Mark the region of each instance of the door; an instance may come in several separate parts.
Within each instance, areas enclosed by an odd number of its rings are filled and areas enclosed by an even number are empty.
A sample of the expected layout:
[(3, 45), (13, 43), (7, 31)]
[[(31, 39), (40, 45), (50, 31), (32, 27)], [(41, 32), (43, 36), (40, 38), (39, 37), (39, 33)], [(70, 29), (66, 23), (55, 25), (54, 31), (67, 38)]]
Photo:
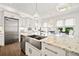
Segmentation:
[(4, 17), (4, 25), (5, 37), (5, 44), (16, 42), (18, 39), (19, 41), (19, 20), (14, 18)]

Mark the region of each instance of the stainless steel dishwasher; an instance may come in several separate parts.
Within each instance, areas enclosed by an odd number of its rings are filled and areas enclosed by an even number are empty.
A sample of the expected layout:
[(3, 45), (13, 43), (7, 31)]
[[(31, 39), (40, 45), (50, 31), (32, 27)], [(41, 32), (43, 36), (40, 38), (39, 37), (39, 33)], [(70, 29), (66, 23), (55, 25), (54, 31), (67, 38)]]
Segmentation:
[(19, 19), (7, 17), (4, 17), (4, 29), (5, 37), (4, 35), (5, 40), (5, 44), (9, 44), (17, 41), (19, 37)]

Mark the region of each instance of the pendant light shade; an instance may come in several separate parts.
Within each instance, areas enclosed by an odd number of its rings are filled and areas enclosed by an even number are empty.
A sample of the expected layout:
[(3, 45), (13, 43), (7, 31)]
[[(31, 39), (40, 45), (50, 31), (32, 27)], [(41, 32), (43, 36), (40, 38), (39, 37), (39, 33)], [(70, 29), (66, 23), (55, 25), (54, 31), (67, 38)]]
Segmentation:
[(34, 19), (38, 19), (39, 17), (37, 6), (37, 2), (35, 5), (35, 9), (34, 16), (33, 14)]

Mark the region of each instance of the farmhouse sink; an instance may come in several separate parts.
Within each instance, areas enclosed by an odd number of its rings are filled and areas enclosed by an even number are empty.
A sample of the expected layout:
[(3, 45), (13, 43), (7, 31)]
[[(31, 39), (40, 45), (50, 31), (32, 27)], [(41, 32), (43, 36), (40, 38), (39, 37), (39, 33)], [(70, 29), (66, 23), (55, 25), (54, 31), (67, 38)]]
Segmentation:
[(41, 49), (41, 45), (42, 47), (41, 43), (43, 42), (39, 41), (47, 37), (43, 36), (35, 35), (30, 35), (25, 38), (30, 38), (26, 40), (28, 41), (27, 42), (39, 49)]

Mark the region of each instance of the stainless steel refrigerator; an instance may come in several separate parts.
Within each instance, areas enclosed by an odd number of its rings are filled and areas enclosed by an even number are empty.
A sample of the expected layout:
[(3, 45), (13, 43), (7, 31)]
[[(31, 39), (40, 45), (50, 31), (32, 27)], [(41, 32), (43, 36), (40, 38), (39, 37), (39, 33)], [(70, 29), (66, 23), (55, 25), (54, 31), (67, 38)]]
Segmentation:
[(8, 44), (13, 43), (19, 40), (19, 19), (7, 17), (4, 17), (4, 31), (5, 35), (4, 33), (5, 37), (5, 44)]

